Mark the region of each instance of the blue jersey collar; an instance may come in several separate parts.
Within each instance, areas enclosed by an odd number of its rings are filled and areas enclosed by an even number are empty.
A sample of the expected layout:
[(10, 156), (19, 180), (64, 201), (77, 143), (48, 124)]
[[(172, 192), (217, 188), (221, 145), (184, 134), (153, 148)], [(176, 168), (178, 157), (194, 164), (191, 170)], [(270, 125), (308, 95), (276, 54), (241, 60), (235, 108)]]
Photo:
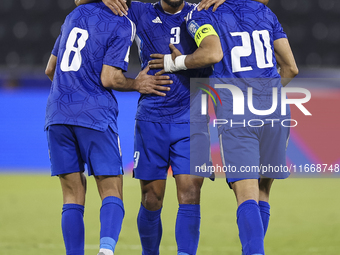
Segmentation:
[(184, 6), (182, 10), (178, 11), (178, 12), (173, 14), (165, 11), (164, 10), (161, 5), (161, 2), (160, 1), (158, 2), (153, 6), (157, 9), (168, 15), (175, 15), (179, 14), (183, 12), (185, 13), (189, 7), (189, 5), (185, 0), (184, 2)]

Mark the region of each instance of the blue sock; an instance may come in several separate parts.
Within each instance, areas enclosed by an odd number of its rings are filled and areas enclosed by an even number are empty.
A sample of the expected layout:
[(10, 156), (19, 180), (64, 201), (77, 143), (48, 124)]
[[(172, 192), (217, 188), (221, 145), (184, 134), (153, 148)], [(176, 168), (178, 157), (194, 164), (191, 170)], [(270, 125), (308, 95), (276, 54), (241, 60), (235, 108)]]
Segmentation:
[(175, 232), (177, 245), (178, 245), (178, 255), (185, 255), (189, 254), (192, 255), (196, 254), (198, 246), (200, 231), (200, 205), (184, 204), (180, 204), (179, 207), (177, 216)]
[(138, 229), (140, 237), (142, 248), (142, 255), (159, 255), (159, 247), (162, 235), (162, 224), (160, 215), (162, 208), (156, 211), (149, 211), (141, 204), (137, 220)]
[(239, 230), (239, 235), (242, 246), (243, 252), (246, 255), (256, 255), (254, 254), (264, 255), (264, 231), (261, 218), (260, 209), (258, 203), (254, 200), (247, 200), (240, 205), (237, 210), (237, 222)]
[(121, 229), (125, 211), (124, 210), (124, 206), (122, 201), (119, 197), (109, 196), (104, 198), (102, 202), (102, 206), (100, 210), (100, 220), (101, 224), (100, 237), (100, 249), (108, 249), (114, 252), (115, 248)]
[(270, 206), (268, 202), (263, 201), (259, 201), (259, 204), (261, 216), (264, 230), (264, 237), (266, 234), (269, 222), (270, 216)]
[(67, 255), (84, 255), (84, 220), (83, 222), (84, 207), (83, 205), (75, 204), (64, 204), (62, 209), (62, 219), (61, 223), (62, 227), (62, 231)]

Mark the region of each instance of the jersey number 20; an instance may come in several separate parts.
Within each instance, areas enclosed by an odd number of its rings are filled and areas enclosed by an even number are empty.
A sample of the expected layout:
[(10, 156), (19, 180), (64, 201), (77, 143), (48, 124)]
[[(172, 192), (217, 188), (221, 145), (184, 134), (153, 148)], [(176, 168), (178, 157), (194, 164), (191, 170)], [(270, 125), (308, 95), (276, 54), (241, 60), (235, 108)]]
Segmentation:
[[(75, 27), (71, 30), (66, 43), (66, 48), (62, 58), (61, 65), (61, 70), (65, 72), (70, 71), (78, 71), (80, 68), (82, 61), (81, 51), (85, 46), (87, 40), (89, 36), (87, 30), (82, 29)], [(70, 60), (71, 54), (71, 52), (73, 56), (72, 60)], [(78, 34), (80, 34), (80, 36), (78, 39)], [(77, 42), (77, 48), (75, 45)]]
[[(256, 60), (258, 68), (268, 68), (273, 67), (273, 54), (270, 42), (269, 32), (266, 30), (262, 30), (260, 31), (253, 31), (252, 36), (254, 45), (255, 53)], [(239, 36), (241, 37), (242, 45), (240, 46), (236, 46), (232, 48), (231, 52), (232, 70), (234, 74), (236, 72), (249, 71), (254, 69), (250, 66), (241, 67), (241, 57), (246, 57), (250, 56), (252, 52), (251, 41), (250, 36), (248, 32), (234, 32), (229, 34), (234, 37)], [(261, 34), (263, 41), (263, 43), (260, 38)], [(265, 52), (265, 48), (266, 50), (266, 55)]]

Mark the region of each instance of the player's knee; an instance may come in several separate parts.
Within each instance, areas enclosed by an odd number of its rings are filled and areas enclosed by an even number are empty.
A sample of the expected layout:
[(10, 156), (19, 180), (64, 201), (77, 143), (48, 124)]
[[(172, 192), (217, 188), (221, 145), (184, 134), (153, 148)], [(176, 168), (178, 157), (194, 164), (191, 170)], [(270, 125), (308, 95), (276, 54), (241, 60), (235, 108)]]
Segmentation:
[(75, 174), (71, 174), (59, 175), (60, 180), (62, 188), (63, 196), (64, 203), (69, 203), (84, 204), (85, 200), (86, 187), (86, 183), (78, 173), (73, 173)]
[(264, 178), (266, 179), (261, 179), (259, 184), (259, 188), (260, 192), (262, 192), (268, 194), (269, 194), (272, 184), (274, 180), (270, 178)]
[(266, 194), (269, 194), (270, 190), (270, 187), (265, 185), (260, 185), (259, 187), (259, 191)]
[(145, 208), (152, 211), (157, 210), (161, 208), (163, 203), (163, 197), (162, 195), (152, 191), (147, 191), (149, 192), (143, 192), (142, 197), (142, 203)]
[(200, 202), (200, 194), (201, 186), (199, 185), (187, 185), (189, 186), (179, 188), (178, 191), (178, 199), (179, 204), (199, 204)]
[(122, 199), (122, 175), (117, 175), (119, 176), (95, 176), (99, 193), (102, 200), (107, 197), (110, 196), (114, 196), (119, 198)]
[(63, 187), (63, 200), (64, 204), (69, 203), (79, 204), (84, 205), (85, 201), (85, 193), (86, 191), (84, 187), (82, 186), (68, 186), (67, 188)]

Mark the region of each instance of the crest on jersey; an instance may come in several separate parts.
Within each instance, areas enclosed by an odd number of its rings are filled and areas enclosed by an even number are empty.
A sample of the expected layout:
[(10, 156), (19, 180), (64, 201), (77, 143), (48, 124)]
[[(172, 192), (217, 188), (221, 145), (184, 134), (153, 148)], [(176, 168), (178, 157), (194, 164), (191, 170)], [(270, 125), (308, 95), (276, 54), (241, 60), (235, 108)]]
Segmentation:
[(193, 20), (191, 21), (190, 21), (187, 27), (188, 27), (188, 29), (189, 33), (193, 36), (191, 37), (194, 37), (196, 32), (199, 28), (199, 25)]

